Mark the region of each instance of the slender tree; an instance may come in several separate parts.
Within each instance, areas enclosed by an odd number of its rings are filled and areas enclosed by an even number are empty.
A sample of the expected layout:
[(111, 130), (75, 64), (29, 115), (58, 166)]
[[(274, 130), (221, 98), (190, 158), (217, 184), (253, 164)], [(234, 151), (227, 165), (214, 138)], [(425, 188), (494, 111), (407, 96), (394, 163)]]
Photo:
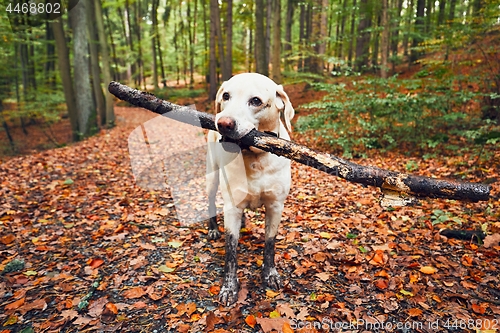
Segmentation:
[(105, 122), (108, 127), (113, 127), (115, 124), (115, 118), (113, 100), (113, 96), (109, 92), (107, 88), (112, 77), (111, 72), (110, 58), (107, 40), (105, 31), (104, 27), (102, 7), (100, 0), (94, 0), (95, 6), (95, 12), (97, 32), (100, 46), (102, 67), (104, 86), (105, 94), (104, 92), (105, 100)]
[(218, 10), (218, 0), (210, 0), (210, 35), (212, 38), (210, 38), (209, 47), (209, 97), (211, 100), (215, 100), (217, 89), (217, 68), (216, 51), (216, 47), (215, 38), (213, 38), (217, 33), (216, 22), (216, 13)]
[(348, 52), (348, 66), (352, 67), (352, 62), (354, 46), (354, 41), (356, 37), (355, 28), (356, 17), (357, 9), (357, 1), (353, 0), (351, 17), (350, 38)]
[[(87, 33), (89, 37), (90, 63), (93, 94), (94, 100), (96, 104), (99, 121), (99, 126), (105, 126), (106, 122), (106, 115), (104, 95), (101, 86), (100, 71), (96, 28), (94, 24), (87, 24)], [(87, 22), (94, 22), (96, 21), (94, 6), (94, 1), (87, 1), (85, 7)]]
[(285, 22), (285, 40), (283, 49), (285, 58), (285, 67), (288, 71), (291, 67), (291, 61), (289, 58), (292, 53), (292, 30), (293, 18), (295, 6), (295, 0), (287, 0), (287, 6)]
[(226, 53), (224, 61), (223, 66), (225, 66), (225, 70), (223, 72), (223, 80), (228, 80), (232, 75), (232, 68), (233, 64), (232, 49), (233, 27), (233, 0), (227, 0), (227, 5), (226, 28)]
[(389, 17), (389, 9), (388, 0), (382, 0), (382, 7), (381, 24), (383, 28), (381, 43), (381, 77), (386, 79), (388, 75), (388, 63), (389, 47), (390, 43), (389, 40), (390, 26), (391, 28)]
[(269, 75), (268, 63), (266, 61), (266, 51), (264, 23), (265, 14), (264, 11), (264, 0), (255, 0), (255, 48), (256, 72), (260, 73), (264, 75)]
[(368, 0), (360, 0), (359, 12), (360, 18), (357, 30), (358, 36), (356, 42), (356, 54), (355, 67), (357, 71), (361, 71), (368, 66), (369, 53), (370, 35), (370, 29), (372, 22), (372, 12), (368, 2)]
[(280, 83), (282, 82), (281, 73), (281, 0), (273, 0), (273, 16), (272, 14), (273, 22), (273, 29), (272, 58), (272, 77), (275, 82)]
[(425, 2), (425, 0), (417, 0), (417, 11), (415, 21), (415, 25), (414, 23), (415, 29), (414, 36), (412, 42), (412, 47), (410, 57), (410, 63), (413, 63), (418, 60), (421, 56), (421, 52), (416, 49), (423, 40), (424, 26)]
[(78, 131), (78, 116), (72, 79), (71, 76), (71, 69), (69, 55), (69, 51), (67, 46), (62, 23), (62, 18), (59, 17), (51, 22), (54, 34), (56, 51), (57, 53), (59, 73), (61, 77), (63, 90), (65, 98), (67, 109), (72, 131), (72, 137), (74, 141), (79, 140)]
[(73, 30), (73, 42), (74, 54), (73, 58), (74, 64), (74, 83), (76, 95), (75, 94), (78, 116), (78, 128), (80, 136), (85, 137), (91, 133), (91, 128), (95, 127), (95, 109), (93, 104), (89, 73), (87, 25), (85, 11), (86, 1), (79, 1), (77, 5), (69, 12), (71, 22)]

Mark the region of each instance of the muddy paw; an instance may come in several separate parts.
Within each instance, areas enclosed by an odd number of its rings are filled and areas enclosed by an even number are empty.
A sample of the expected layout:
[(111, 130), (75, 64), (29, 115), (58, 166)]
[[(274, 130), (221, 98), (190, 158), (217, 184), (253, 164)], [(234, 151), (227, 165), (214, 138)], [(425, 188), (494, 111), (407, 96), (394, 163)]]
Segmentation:
[(274, 290), (278, 290), (282, 288), (282, 284), (280, 276), (275, 267), (273, 267), (267, 270), (264, 270), (263, 274), (263, 278), (264, 286)]
[(225, 306), (229, 306), (236, 302), (238, 298), (239, 284), (237, 279), (233, 280), (225, 281), (220, 291), (219, 296), (219, 302), (223, 304)]
[(208, 239), (211, 240), (215, 240), (220, 238), (221, 234), (218, 229), (210, 229), (208, 232)]

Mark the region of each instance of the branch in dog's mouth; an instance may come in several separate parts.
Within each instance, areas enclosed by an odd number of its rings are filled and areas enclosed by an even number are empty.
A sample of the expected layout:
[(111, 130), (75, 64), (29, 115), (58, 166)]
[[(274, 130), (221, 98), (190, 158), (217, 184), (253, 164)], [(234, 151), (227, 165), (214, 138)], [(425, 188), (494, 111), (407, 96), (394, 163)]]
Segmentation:
[[(273, 135), (253, 129), (239, 140), (224, 139), (223, 142), (235, 144), (242, 148), (252, 146), (267, 152), (290, 159), (355, 183), (378, 187), (393, 198), (400, 199), (390, 201), (394, 206), (396, 202), (406, 205), (415, 202), (408, 196), (443, 198), (468, 201), (486, 201), (490, 199), (490, 186), (485, 184), (453, 181), (400, 173), (369, 166), (362, 166), (329, 154), (318, 152), (290, 141), (279, 138)], [(120, 99), (151, 111), (188, 124), (198, 124), (203, 128), (216, 131), (215, 116), (171, 103), (160, 99), (149, 93), (139, 91), (116, 82), (111, 82), (108, 88), (111, 93)]]

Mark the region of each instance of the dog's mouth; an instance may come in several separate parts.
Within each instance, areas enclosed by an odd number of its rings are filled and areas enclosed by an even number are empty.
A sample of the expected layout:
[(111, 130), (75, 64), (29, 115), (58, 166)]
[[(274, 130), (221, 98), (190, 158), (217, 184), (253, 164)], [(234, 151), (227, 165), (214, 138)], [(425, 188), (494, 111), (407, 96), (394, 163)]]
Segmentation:
[(243, 148), (241, 142), (238, 140), (233, 139), (226, 136), (222, 136), (222, 137), (219, 141), (222, 145), (223, 149), (227, 152), (232, 153), (238, 153), (242, 150), (244, 149), (248, 149), (250, 147), (246, 146), (247, 147)]
[[(233, 153), (237, 153), (241, 151), (242, 150), (248, 150), (250, 146), (243, 144), (240, 140), (236, 140), (226, 136), (222, 136), (222, 137), (219, 141), (222, 145), (223, 149), (227, 152)], [(264, 131), (264, 133), (268, 134), (275, 137), (279, 137), (278, 134), (270, 131)]]

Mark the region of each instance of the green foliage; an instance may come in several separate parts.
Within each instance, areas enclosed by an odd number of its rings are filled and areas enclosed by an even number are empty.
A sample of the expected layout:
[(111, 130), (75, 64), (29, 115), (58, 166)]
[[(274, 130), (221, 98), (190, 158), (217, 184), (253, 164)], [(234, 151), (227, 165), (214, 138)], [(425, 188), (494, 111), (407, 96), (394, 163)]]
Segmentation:
[[(355, 150), (360, 156), (368, 149), (390, 150), (402, 146), (417, 149), (434, 149), (449, 142), (451, 135), (464, 137), (468, 130), (481, 123), (481, 119), (475, 114), (464, 112), (482, 97), (481, 93), (457, 88), (457, 81), (464, 78), (447, 76), (444, 70), (438, 68), (431, 70), (444, 76), (441, 80), (428, 76), (431, 69), (424, 70), (416, 74), (417, 78), (400, 80), (396, 76), (389, 79), (369, 78), (355, 80), (347, 84), (331, 84), (319, 83), (312, 86), (328, 93), (324, 100), (301, 106), (316, 111), (299, 119), (296, 125), (299, 131), (314, 130), (316, 135), (334, 147), (342, 149), (345, 156), (351, 156)], [(496, 136), (492, 135), (491, 140), (495, 140)]]

